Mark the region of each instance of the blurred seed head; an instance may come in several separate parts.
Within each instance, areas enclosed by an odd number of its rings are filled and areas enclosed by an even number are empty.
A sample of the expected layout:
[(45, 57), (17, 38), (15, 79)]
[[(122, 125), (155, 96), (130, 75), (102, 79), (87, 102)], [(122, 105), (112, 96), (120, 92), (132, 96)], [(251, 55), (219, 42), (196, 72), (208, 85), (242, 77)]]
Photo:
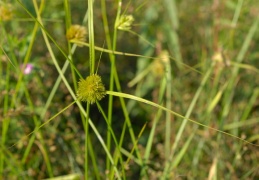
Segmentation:
[[(87, 41), (86, 40), (87, 31), (85, 27), (80, 25), (73, 25), (67, 30), (66, 37), (68, 41), (75, 40), (83, 42)], [(79, 44), (75, 43), (79, 46), (83, 46), (80, 44)]]
[(13, 6), (11, 4), (7, 4), (1, 3), (0, 6), (0, 21), (7, 21), (12, 19), (13, 15)]
[(122, 15), (119, 20), (117, 24), (116, 23), (116, 27), (120, 30), (130, 30), (131, 28), (132, 22), (133, 24), (134, 19), (132, 15)]
[(153, 65), (152, 71), (155, 76), (157, 77), (161, 77), (165, 74), (165, 70), (166, 66), (170, 66), (170, 62), (169, 55), (168, 51), (165, 50), (161, 52), (158, 57), (154, 60)]

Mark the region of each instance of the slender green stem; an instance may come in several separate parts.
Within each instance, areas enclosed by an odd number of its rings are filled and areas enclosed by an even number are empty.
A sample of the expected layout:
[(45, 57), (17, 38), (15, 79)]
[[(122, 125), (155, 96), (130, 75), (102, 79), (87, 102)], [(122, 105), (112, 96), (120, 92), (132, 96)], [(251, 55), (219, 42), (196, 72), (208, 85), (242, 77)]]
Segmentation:
[[(105, 0), (101, 0), (101, 4), (102, 16), (104, 29), (106, 41), (108, 49), (112, 50), (112, 45), (111, 40), (109, 27), (107, 15), (106, 8), (106, 2)], [(110, 58), (110, 59), (114, 58), (112, 54), (109, 54)]]
[(255, 144), (248, 141), (244, 139), (237, 136), (231, 134), (218, 129), (205, 125), (195, 120), (188, 118), (187, 117), (173, 111), (153, 102), (136, 96), (124, 93), (111, 91), (107, 91), (107, 94), (119, 97), (124, 98), (135, 100), (143, 103), (148, 104), (159, 109), (161, 109), (165, 111), (169, 112), (174, 115), (183, 119), (183, 121), (188, 121), (198, 125), (202, 127), (204, 127), (215, 131), (220, 133), (231, 137), (239, 140), (246, 144), (253, 145), (251, 146), (259, 147), (259, 144)]
[[(95, 49), (108, 52), (110, 57), (111, 62), (111, 66), (110, 85), (110, 90), (111, 92), (114, 88), (114, 77), (115, 79), (116, 86), (119, 92), (121, 89), (120, 84), (115, 64), (115, 58), (114, 54), (116, 54), (116, 53), (110, 53), (112, 52), (116, 52), (121, 55), (126, 55), (123, 53), (115, 51), (116, 49), (117, 29), (116, 25), (120, 18), (122, 1), (118, 0), (118, 5), (117, 14), (114, 25), (113, 44), (111, 45), (110, 35), (109, 33), (108, 22), (106, 14), (106, 5), (104, 1), (104, 0), (102, 2), (102, 13), (104, 26), (106, 37), (107, 42), (108, 50), (102, 48), (95, 47)], [(122, 105), (122, 109), (125, 117), (125, 123), (127, 124), (133, 143), (137, 142), (131, 124), (127, 110), (125, 103), (123, 98), (119, 98)], [(113, 105), (112, 107), (113, 101), (113, 97), (109, 95), (108, 118), (108, 123), (112, 125), (112, 111)], [(109, 132), (107, 132), (107, 146), (110, 150), (111, 142), (111, 136)], [(120, 141), (120, 145), (118, 146), (117, 147), (119, 151), (116, 151), (120, 152), (121, 143), (123, 142), (124, 136), (124, 128), (123, 128)], [(108, 170), (110, 169), (110, 165), (108, 159), (106, 161), (106, 169)], [(137, 155), (141, 162), (142, 162), (138, 148), (136, 148)], [(118, 157), (116, 152), (115, 151), (115, 164), (117, 161)], [(110, 173), (110, 178), (114, 177), (113, 176), (113, 172)], [(127, 55), (137, 56), (129, 53)], [(85, 46), (88, 43), (84, 43)]]
[[(114, 31), (113, 35), (112, 50), (115, 51), (116, 49), (117, 33), (116, 22), (119, 20), (121, 11), (121, 4), (122, 4), (121, 0), (118, 0), (118, 4), (117, 13), (114, 25)], [(114, 76), (116, 67), (115, 64), (115, 56), (112, 56), (111, 63), (111, 71), (109, 85), (110, 85), (109, 90), (112, 91), (113, 91), (114, 87)], [(112, 124), (113, 105), (113, 96), (109, 96), (108, 109), (108, 123), (111, 124)], [(107, 131), (107, 146), (110, 151), (111, 148), (111, 135), (109, 131)], [(108, 158), (106, 160), (106, 169), (109, 170), (110, 168), (110, 164)]]
[[(155, 132), (159, 121), (162, 114), (162, 109), (158, 109), (153, 120), (152, 126), (148, 139), (146, 146), (145, 152), (144, 156), (143, 161), (141, 172), (141, 176), (143, 179), (146, 175), (147, 170), (148, 172), (148, 168), (147, 164), (152, 151), (152, 147), (154, 140), (155, 136)], [(159, 92), (159, 96), (158, 100), (159, 104), (162, 104), (163, 102), (163, 97), (165, 96), (167, 84), (167, 78), (165, 75), (161, 82)]]
[[(8, 107), (9, 96), (8, 93), (6, 93), (4, 96), (4, 113), (3, 111), (4, 116), (2, 128), (2, 131), (1, 136), (2, 136), (1, 141), (1, 147), (2, 147), (4, 147), (9, 124), (10, 123), (10, 119), (11, 118), (7, 117)], [(8, 62), (6, 69), (6, 80), (5, 78), (6, 84), (5, 88), (6, 92), (10, 92), (9, 91), (10, 75), (10, 65)], [(3, 172), (5, 156), (3, 151), (2, 148), (0, 150), (0, 174), (3, 174)]]
[[(230, 106), (233, 98), (233, 95), (235, 88), (234, 88), (237, 81), (237, 76), (239, 71), (239, 67), (237, 66), (235, 66), (232, 72), (232, 75), (229, 81), (229, 82), (228, 86), (224, 95), (224, 100), (223, 98), (224, 104), (223, 111), (220, 124), (220, 128), (222, 128), (224, 124), (224, 121), (228, 114), (230, 110)], [(236, 61), (237, 63), (241, 63), (244, 59), (245, 55), (252, 40), (254, 35), (255, 35), (257, 28), (258, 30), (259, 19), (259, 15), (256, 20), (250, 28), (248, 33), (240, 50), (238, 55), (237, 56)]]
[(85, 133), (85, 159), (84, 168), (85, 172), (84, 176), (85, 174), (85, 179), (88, 179), (89, 175), (88, 177), (88, 169), (89, 171), (88, 162), (88, 145), (89, 139), (88, 141), (89, 136), (88, 138), (89, 134), (89, 125), (88, 121), (90, 110), (90, 105), (88, 102), (87, 107), (86, 114), (88, 118), (86, 118), (86, 122), (84, 127)]
[(140, 159), (140, 164), (142, 167), (141, 172), (140, 174), (142, 178), (144, 178), (146, 174), (146, 172), (148, 169), (147, 165), (151, 152), (153, 142), (155, 135), (155, 131), (157, 127), (157, 125), (162, 114), (162, 109), (159, 109), (155, 115), (152, 126), (148, 140), (146, 146), (144, 157), (143, 160), (143, 164)]
[[(166, 108), (168, 109), (172, 109), (172, 89), (172, 82), (171, 65), (169, 59), (165, 62), (165, 67), (166, 79), (167, 83), (166, 84)], [(169, 157), (171, 144), (170, 141), (171, 143), (171, 119), (172, 121), (171, 113), (167, 112), (166, 115), (166, 121), (165, 138), (165, 157)]]
[[(41, 149), (46, 163), (48, 172), (50, 177), (53, 177), (53, 173), (49, 157), (48, 158), (48, 153), (47, 153), (44, 141), (42, 135), (40, 134)], [(41, 5), (39, 9), (36, 1), (37, 0), (33, 0), (33, 3), (37, 16), (38, 19), (40, 16), (41, 11), (42, 11), (45, 4), (45, 0), (41, 1)], [(34, 117), (35, 121), (34, 119), (36, 127), (40, 124), (38, 120)], [(32, 102), (30, 101), (28, 102), (31, 103), (31, 108), (33, 108)], [(27, 95), (27, 99), (30, 100), (29, 96), (30, 95)]]
[[(112, 45), (111, 41), (110, 32), (109, 28), (107, 15), (106, 10), (106, 4), (105, 0), (102, 0), (101, 2), (102, 16), (104, 28), (106, 40), (108, 48), (108, 49), (112, 49)], [(108, 117), (107, 124), (110, 125), (111, 125), (111, 121), (112, 107), (112, 100), (113, 102), (112, 96), (109, 96), (109, 103), (108, 101), (109, 106), (108, 113)], [(111, 148), (110, 139), (110, 133), (111, 132), (107, 131), (107, 139), (106, 137), (107, 147), (109, 151)], [(110, 164), (108, 158), (106, 158), (106, 170), (109, 170), (110, 166)], [(109, 54), (110, 60), (112, 65), (112, 61), (113, 63), (115, 59), (115, 57), (113, 54)], [(110, 90), (113, 89), (113, 84), (110, 84)], [(111, 82), (111, 78), (112, 74), (111, 72), (110, 80)]]
[[(201, 84), (196, 92), (192, 101), (188, 109), (183, 121), (179, 130), (176, 136), (175, 141), (175, 142), (172, 147), (171, 153), (165, 166), (165, 167), (162, 178), (167, 179), (169, 174), (170, 174), (172, 165), (173, 157), (174, 159), (174, 154), (182, 136), (183, 131), (188, 121), (191, 114), (192, 113), (196, 103), (203, 89), (205, 84), (208, 80), (210, 76), (212, 69), (213, 66), (212, 65), (203, 78)], [(200, 123), (199, 124), (200, 126)]]
[(93, 10), (93, 5), (94, 1), (92, 0), (88, 0), (88, 23), (89, 39), (89, 46), (90, 44), (89, 48), (90, 58), (89, 57), (90, 61), (89, 60), (90, 64), (90, 70), (91, 74), (94, 74), (95, 72), (95, 50), (94, 45), (95, 47), (94, 38), (94, 27)]
[[(33, 143), (37, 133), (40, 143), (41, 151), (43, 155), (44, 159), (46, 163), (47, 169), (50, 177), (53, 177), (53, 172), (52, 167), (50, 161), (49, 155), (46, 149), (46, 147), (43, 136), (41, 132), (38, 128), (40, 125), (40, 121), (37, 117), (35, 113), (33, 116), (33, 118), (36, 130), (37, 128), (38, 130), (38, 132), (33, 134), (30, 139), (29, 144), (30, 142), (29, 146), (31, 148), (27, 148), (26, 149), (26, 153), (25, 151), (22, 161), (23, 165), (24, 164), (29, 154), (30, 149), (31, 149), (32, 143)], [(28, 91), (25, 86), (24, 84), (23, 84), (26, 97), (27, 100), (30, 108), (31, 112), (35, 112), (35, 105), (33, 103)]]
[[(117, 165), (117, 161), (119, 158), (122, 168), (122, 173), (124, 178), (125, 176), (125, 172), (124, 165), (122, 157), (120, 153), (121, 147), (122, 145), (121, 138), (119, 144), (117, 140), (117, 139), (111, 126), (108, 122), (108, 119), (105, 114), (104, 111), (98, 102), (97, 103), (98, 108), (102, 114), (104, 119), (105, 119), (108, 129), (108, 132), (109, 130), (114, 141), (117, 148), (118, 149), (115, 149), (120, 151), (118, 152), (119, 151), (115, 151), (115, 153), (114, 154), (118, 156), (115, 156), (114, 161), (115, 165)], [(126, 125), (126, 123), (123, 128), (122, 133), (123, 134), (125, 133)]]
[[(27, 51), (27, 55), (25, 57), (24, 63), (25, 65), (27, 60), (28, 62), (29, 56), (31, 51), (36, 38), (37, 30), (38, 32), (39, 27), (38, 23), (35, 22), (35, 24), (32, 33), (32, 41), (31, 39), (29, 48), (30, 47)], [(36, 135), (37, 134), (33, 134), (29, 141), (29, 143), (25, 150), (22, 160), (22, 163), (26, 163), (25, 162), (28, 156), (35, 139)], [(27, 91), (29, 91), (24, 87), (25, 93), (27, 96), (28, 103), (30, 104), (30, 108), (33, 109), (33, 107), (31, 100)], [(39, 9), (39, 13), (40, 15), (42, 11), (44, 6), (44, 1), (42, 1), (42, 2)], [(36, 128), (40, 123), (39, 120), (35, 120), (35, 117), (33, 117), (35, 124)], [(50, 170), (50, 168), (49, 163), (47, 163)], [(49, 162), (48, 158), (47, 161), (48, 162)], [(33, 110), (31, 111), (34, 112)], [(22, 72), (21, 74), (23, 74)], [(42, 135), (41, 136), (42, 138)]]
[[(68, 0), (64, 0), (64, 9), (66, 17), (65, 19), (66, 25), (66, 29), (69, 29), (71, 25), (71, 21), (70, 4)], [(77, 89), (77, 84), (76, 73), (72, 65), (70, 66), (71, 70), (72, 76), (74, 87), (74, 89)], [(67, 45), (68, 43), (68, 49), (69, 59), (71, 59), (71, 62), (74, 63), (73, 60), (73, 55), (72, 57), (73, 51), (74, 48), (75, 50), (75, 45), (74, 45), (72, 50), (71, 45), (68, 41)], [(66, 62), (64, 66), (65, 68), (65, 65), (69, 63), (70, 62), (66, 60)], [(66, 70), (66, 68), (63, 69)]]
[(95, 174), (96, 179), (99, 180), (102, 178), (100, 176), (101, 174), (99, 170), (98, 164), (97, 163), (98, 159), (96, 159), (96, 155), (95, 152), (96, 152), (94, 148), (92, 143), (91, 138), (88, 138), (88, 147), (89, 155), (91, 158), (93, 166), (93, 170)]
[[(88, 0), (88, 23), (89, 41), (89, 56), (90, 70), (90, 74), (94, 74), (95, 70), (95, 57), (94, 40), (94, 27), (93, 10), (93, 0)], [(89, 124), (88, 122), (90, 110), (90, 105), (91, 104), (87, 103), (87, 116), (85, 128), (85, 179), (88, 179), (88, 169), (89, 171), (88, 162), (88, 143), (91, 141), (88, 141), (89, 130), (88, 129)]]

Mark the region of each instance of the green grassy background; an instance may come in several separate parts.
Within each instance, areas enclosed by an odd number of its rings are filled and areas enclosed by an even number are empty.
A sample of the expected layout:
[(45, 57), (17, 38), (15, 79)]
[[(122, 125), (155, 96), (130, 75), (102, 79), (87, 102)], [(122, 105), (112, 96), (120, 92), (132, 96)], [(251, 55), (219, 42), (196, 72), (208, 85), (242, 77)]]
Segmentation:
[[(67, 179), (225, 179), (259, 179), (259, 168), (259, 117), (259, 59), (258, 47), (259, 41), (259, 2), (255, 0), (246, 1), (242, 0), (208, 1), (181, 0), (97, 1), (68, 0), (40, 1), (0, 1), (2, 7), (7, 3), (11, 3), (13, 16), (10, 20), (0, 20), (0, 139), (0, 179), (39, 179), (63, 176)], [(101, 76), (106, 88), (110, 92), (122, 92), (146, 99), (172, 111), (173, 114), (158, 107), (153, 107), (130, 97), (124, 98), (120, 94), (115, 96), (108, 95), (95, 105), (73, 103), (79, 78), (88, 76), (91, 72), (96, 72)], [(95, 32), (87, 37), (87, 42), (94, 42), (95, 46), (110, 49), (110, 54), (103, 51), (93, 51), (93, 47), (77, 47), (66, 40), (66, 31), (73, 24), (80, 24), (87, 28), (92, 27)], [(122, 15), (131, 15), (135, 18), (130, 31), (122, 31), (115, 28), (115, 21)], [(34, 67), (30, 74), (22, 74), (21, 65), (32, 63)], [(57, 70), (67, 63), (68, 67), (62, 79), (58, 79), (63, 74)], [(136, 55), (113, 55), (112, 50)], [(208, 126), (232, 135), (232, 136), (208, 128)], [(258, 146), (249, 144), (235, 137), (244, 139)], [(87, 14), (92, 4), (93, 15)], [(42, 7), (39, 20), (35, 20)], [(91, 67), (89, 62), (95, 63), (95, 68)], [(190, 119), (202, 124), (192, 123)], [(103, 27), (109, 27), (109, 31)]]

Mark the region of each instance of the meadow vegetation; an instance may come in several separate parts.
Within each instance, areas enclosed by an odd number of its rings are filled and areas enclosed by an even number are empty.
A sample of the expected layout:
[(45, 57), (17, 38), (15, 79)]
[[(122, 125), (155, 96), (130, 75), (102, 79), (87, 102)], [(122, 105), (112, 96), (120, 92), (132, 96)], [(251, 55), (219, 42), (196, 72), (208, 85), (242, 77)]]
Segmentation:
[(183, 179), (206, 179), (210, 180), (223, 179), (259, 179), (259, 24), (259, 0), (229, 0), (198, 1), (192, 0), (98, 0), (54, 0), (0, 0), (0, 179), (136, 179), (150, 180)]

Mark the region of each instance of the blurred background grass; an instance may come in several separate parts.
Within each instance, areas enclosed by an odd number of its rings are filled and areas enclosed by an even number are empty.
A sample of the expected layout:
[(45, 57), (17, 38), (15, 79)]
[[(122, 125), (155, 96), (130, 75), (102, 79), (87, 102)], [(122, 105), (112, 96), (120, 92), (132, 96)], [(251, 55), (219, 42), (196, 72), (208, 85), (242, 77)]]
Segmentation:
[[(137, 54), (147, 56), (158, 57), (165, 49), (172, 58), (170, 62), (171, 66), (172, 88), (172, 109), (180, 114), (185, 115), (205, 74), (214, 62), (210, 80), (205, 84), (197, 102), (191, 114), (191, 118), (215, 128), (220, 129), (258, 144), (259, 133), (258, 118), (259, 110), (258, 91), (259, 77), (258, 79), (259, 55), (258, 50), (259, 36), (258, 25), (249, 43), (241, 62), (237, 62), (238, 56), (254, 23), (258, 21), (259, 5), (258, 0), (242, 1), (230, 0), (198, 1), (193, 0), (129, 1), (124, 0), (122, 4), (123, 13), (133, 15), (135, 20), (131, 30), (140, 36), (127, 32), (119, 31), (117, 41), (117, 51)], [(35, 124), (33, 117), (40, 117), (44, 106), (58, 74), (53, 64), (40, 31), (37, 32), (29, 60), (35, 67), (29, 75), (24, 75), (22, 81), (26, 87), (34, 108), (30, 107), (26, 91), (22, 88), (17, 92), (15, 102), (11, 107), (11, 99), (18, 80), (17, 70), (9, 64), (8, 56), (16, 68), (20, 68), (23, 63), (31, 38), (34, 22), (16, 1), (6, 1), (11, 3), (14, 9), (14, 16), (10, 21), (1, 21), (0, 40), (1, 45), (0, 58), (1, 62), (0, 66), (1, 74), (0, 82), (1, 98), (0, 121), (1, 135), (3, 131), (3, 123), (6, 119), (10, 120), (5, 144), (1, 148), (2, 154), (11, 161), (6, 162), (2, 173), (4, 178), (25, 179), (40, 179), (49, 177), (43, 155), (42, 144), (38, 137), (35, 141), (25, 162), (21, 161), (30, 137), (23, 137), (33, 131)], [(239, 140), (202, 128), (197, 128), (193, 123), (187, 123), (175, 154), (180, 152), (189, 137), (195, 130), (195, 134), (183, 155), (180, 162), (173, 170), (172, 176), (176, 179), (212, 179), (211, 177), (222, 179), (259, 179), (259, 152), (257, 147), (242, 144)], [(74, 105), (55, 118), (52, 122), (41, 128), (41, 132), (51, 164), (54, 176), (76, 173), (83, 174), (84, 168), (84, 131), (78, 108)], [(158, 97), (164, 70), (162, 66), (162, 75), (157, 66), (134, 86), (129, 88), (128, 83), (155, 61), (151, 59), (123, 56), (116, 56), (116, 64), (123, 92), (140, 96), (160, 104)], [(46, 1), (42, 17), (46, 29), (64, 51), (68, 52), (65, 23), (64, 1)], [(148, 106), (127, 100), (133, 128), (137, 135), (147, 122), (148, 125), (139, 140), (139, 148), (143, 155), (157, 111)], [(164, 154), (165, 128), (165, 114), (162, 114), (156, 128), (153, 146), (149, 159), (148, 172), (150, 179), (158, 179), (161, 175), (168, 157)], [(71, 103), (72, 98), (63, 83), (61, 83), (41, 123), (58, 113), (67, 105)], [(107, 47), (101, 12), (101, 1), (95, 1), (94, 8), (95, 46)], [(75, 66), (85, 78), (89, 73), (89, 53), (87, 47), (77, 48), (73, 56)], [(70, 2), (72, 24), (82, 24), (87, 8), (87, 1), (74, 0)], [(113, 105), (114, 111), (112, 128), (119, 137), (124, 122), (124, 118), (119, 99), (115, 98)], [(110, 69), (109, 56), (105, 53), (97, 52), (96, 57), (101, 57), (98, 73), (102, 76), (104, 83), (108, 90), (109, 84)], [(94, 134), (90, 129), (90, 134), (97, 157), (98, 167), (101, 173), (101, 179), (105, 178), (105, 159), (106, 155)], [(102, 136), (106, 136), (107, 127), (97, 107), (94, 104), (91, 108), (90, 116)], [(110, 29), (112, 34), (117, 10), (117, 2), (111, 0), (107, 2), (107, 15)], [(132, 160), (126, 173), (129, 179), (139, 178), (141, 168)], [(175, 138), (182, 121), (179, 117), (172, 117), (170, 141), (174, 144)], [(60, 65), (63, 65), (66, 60), (59, 50), (52, 44), (53, 49)], [(25, 6), (34, 16), (36, 15), (32, 2), (23, 0)], [(68, 81), (73, 85), (71, 72), (67, 71), (65, 75)], [(125, 141), (123, 147), (130, 151), (133, 143)], [(102, 108), (107, 109), (108, 98), (101, 100)], [(236, 77), (232, 76), (236, 67), (240, 68)], [(232, 77), (234, 83), (229, 87)], [(11, 96), (8, 101), (5, 96)], [(16, 146), (8, 148), (17, 142)], [(150, 46), (147, 41), (155, 46)], [(129, 134), (124, 135), (129, 138)]]

